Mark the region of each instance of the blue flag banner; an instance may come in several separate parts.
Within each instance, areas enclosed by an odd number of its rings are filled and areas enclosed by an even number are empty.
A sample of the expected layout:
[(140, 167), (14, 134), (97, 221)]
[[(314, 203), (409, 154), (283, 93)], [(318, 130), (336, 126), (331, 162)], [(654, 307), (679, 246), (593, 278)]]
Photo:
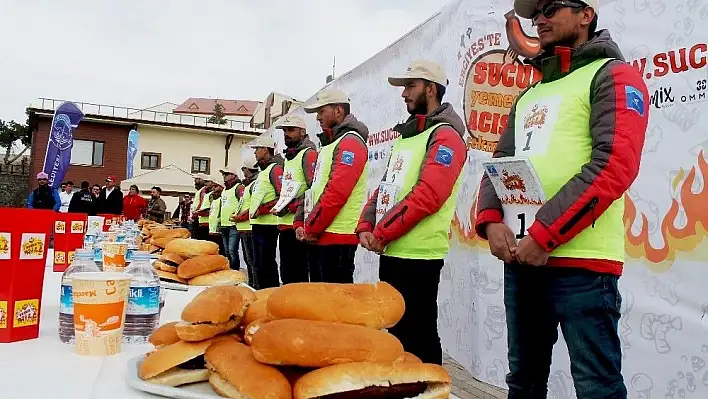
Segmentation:
[(43, 170), (49, 177), (49, 186), (55, 189), (59, 188), (69, 167), (71, 156), (71, 150), (73, 146), (73, 132), (78, 126), (84, 116), (83, 112), (73, 103), (69, 102), (63, 102), (55, 111), (51, 126)]
[(129, 179), (133, 177), (133, 169), (134, 160), (136, 156), (138, 147), (138, 142), (140, 135), (137, 130), (134, 129), (129, 132), (127, 150), (127, 178)]

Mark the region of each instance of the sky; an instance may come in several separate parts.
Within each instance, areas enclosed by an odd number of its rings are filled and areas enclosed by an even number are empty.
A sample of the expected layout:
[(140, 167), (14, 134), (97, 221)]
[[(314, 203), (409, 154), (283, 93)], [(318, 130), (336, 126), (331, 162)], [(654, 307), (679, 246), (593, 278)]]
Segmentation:
[(145, 108), (165, 102), (181, 103), (189, 97), (262, 100), (272, 91), (281, 92), (304, 101), (322, 87), (336, 57), (336, 76), (343, 74), (375, 54), (441, 9), (448, 0), (351, 0), (335, 1), (313, 0), (192, 0), (85, 0), (1, 0), (0, 6), (0, 119), (25, 121), (25, 108), (39, 97), (140, 108)]

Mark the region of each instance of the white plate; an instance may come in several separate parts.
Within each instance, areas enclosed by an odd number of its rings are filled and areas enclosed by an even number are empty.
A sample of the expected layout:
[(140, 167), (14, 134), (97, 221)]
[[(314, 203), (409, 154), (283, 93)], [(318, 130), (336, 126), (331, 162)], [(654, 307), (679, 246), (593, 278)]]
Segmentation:
[(149, 383), (140, 379), (138, 375), (138, 368), (145, 355), (140, 355), (129, 360), (126, 380), (129, 386), (135, 389), (156, 395), (176, 399), (223, 399), (212, 390), (208, 382), (204, 382), (195, 384), (191, 384), (178, 387), (172, 387)]

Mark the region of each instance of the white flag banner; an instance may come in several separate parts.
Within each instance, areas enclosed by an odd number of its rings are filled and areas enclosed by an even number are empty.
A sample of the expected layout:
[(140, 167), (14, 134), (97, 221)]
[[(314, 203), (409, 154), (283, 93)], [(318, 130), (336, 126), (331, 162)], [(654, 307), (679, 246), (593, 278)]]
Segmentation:
[[(651, 93), (651, 110), (640, 174), (625, 197), (626, 261), (620, 288), (623, 298), (619, 331), (623, 352), (623, 371), (630, 398), (708, 398), (708, 239), (708, 199), (706, 150), (708, 146), (708, 0), (608, 0), (600, 2), (599, 29), (607, 28), (629, 62), (642, 73)], [(426, 58), (442, 63), (450, 80), (444, 100), (451, 103), (467, 124), (468, 161), (464, 170), (451, 229), (452, 243), (440, 281), (439, 306), (439, 329), (444, 349), (480, 380), (505, 388), (507, 365), (502, 263), (490, 255), (487, 243), (473, 232), (477, 193), (484, 166), (507, 122), (510, 106), (521, 91), (540, 78), (540, 74), (522, 61), (522, 55), (533, 55), (539, 51), (534, 28), (526, 21), (519, 21), (512, 11), (512, 0), (458, 0), (381, 52), (328, 85), (350, 95), (352, 113), (370, 128), (368, 139), (370, 168), (367, 184), (369, 194), (379, 187), (397, 133), (391, 127), (408, 117), (399, 88), (388, 85), (386, 77), (405, 71), (413, 59)], [(575, 398), (566, 347), (559, 338), (549, 381), (549, 398)], [(378, 280), (378, 256), (361, 249), (357, 253), (355, 279), (361, 282)], [(312, 141), (320, 129), (314, 117), (299, 109), (295, 112), (306, 117)]]

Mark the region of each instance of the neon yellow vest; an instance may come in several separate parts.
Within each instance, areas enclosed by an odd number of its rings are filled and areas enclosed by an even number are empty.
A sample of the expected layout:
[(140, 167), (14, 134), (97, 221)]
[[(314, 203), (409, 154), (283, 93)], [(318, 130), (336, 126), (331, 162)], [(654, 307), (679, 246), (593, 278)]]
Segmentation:
[(234, 222), (230, 220), (231, 215), (235, 212), (238, 207), (239, 201), (236, 194), (238, 188), (242, 186), (242, 184), (238, 183), (231, 188), (223, 191), (221, 197), (221, 227), (229, 227), (234, 226)]
[[(256, 182), (252, 195), (252, 198), (264, 193), (262, 201), (258, 204), (254, 203), (248, 205), (257, 207), (262, 204), (278, 199), (275, 191), (275, 187), (271, 184), (269, 179), (270, 173), (275, 164), (270, 164), (267, 168), (259, 173)], [(269, 213), (264, 215), (258, 215), (255, 219), (251, 219), (251, 224), (260, 225), (278, 225), (278, 217)]]
[(202, 187), (195, 192), (193, 196), (193, 200), (191, 205), (190, 208), (192, 212), (196, 212), (197, 211), (197, 207), (199, 200), (200, 196), (204, 189), (204, 187)]
[[(199, 210), (200, 211), (208, 209), (211, 209), (211, 198), (210, 193), (204, 193), (204, 198), (200, 207)], [(209, 216), (200, 216), (198, 219), (200, 224), (208, 224), (209, 222)]]
[[(254, 182), (251, 182), (245, 187), (243, 196), (240, 201), (242, 201), (240, 212), (248, 212), (250, 204), (251, 193)], [(245, 220), (247, 221), (240, 222), (235, 224), (237, 231), (251, 231), (251, 223), (249, 219)]]
[(219, 222), (220, 224), (220, 217), (221, 203), (220, 199), (216, 199), (218, 200), (210, 201), (210, 210), (208, 219), (209, 223), (209, 233), (218, 233), (220, 227)]
[[(302, 164), (303, 157), (307, 149), (303, 149), (291, 160), (285, 160), (284, 166), (283, 185), (288, 180), (299, 182), (300, 186), (294, 198), (298, 198), (302, 196), (308, 188)], [(284, 216), (279, 218), (279, 224), (282, 225), (292, 226), (294, 221), (294, 214), (289, 213)]]
[[(547, 198), (551, 198), (572, 178), (581, 171), (582, 166), (591, 160), (592, 142), (589, 125), (591, 107), (590, 100), (591, 83), (596, 74), (611, 59), (601, 59), (583, 67), (553, 82), (538, 84), (527, 91), (517, 102), (515, 124), (516, 156), (527, 156), (536, 170)], [(567, 243), (556, 248), (549, 256), (588, 259), (600, 259), (624, 261), (625, 247), (623, 215), (624, 211), (624, 199), (620, 198), (595, 220), (594, 227), (588, 227)]]
[[(366, 199), (366, 182), (369, 166), (367, 158), (365, 167), (363, 172), (356, 183), (355, 187), (347, 201), (325, 232), (341, 234), (354, 234), (359, 219), (360, 213)], [(340, 141), (349, 134), (354, 134), (365, 142), (355, 131), (351, 131), (344, 134), (337, 140), (322, 148), (319, 153), (314, 180), (311, 187), (312, 193), (313, 205), (318, 201), (323, 192), (330, 174), (334, 155), (334, 151)]]
[[(384, 252), (388, 256), (407, 259), (443, 259), (449, 251), (449, 239), (448, 235), (455, 208), (455, 203), (461, 177), (461, 173), (455, 183), (451, 194), (440, 209), (435, 213), (424, 218), (407, 233), (387, 245)], [(398, 159), (402, 169), (396, 172), (399, 178), (390, 183), (397, 186), (395, 198), (396, 203), (400, 202), (407, 196), (418, 181), (422, 165), (425, 161), (428, 139), (435, 129), (445, 124), (436, 124), (418, 135), (408, 138), (399, 138), (394, 144), (389, 162), (389, 171), (386, 176), (390, 176), (394, 173), (391, 169)]]

